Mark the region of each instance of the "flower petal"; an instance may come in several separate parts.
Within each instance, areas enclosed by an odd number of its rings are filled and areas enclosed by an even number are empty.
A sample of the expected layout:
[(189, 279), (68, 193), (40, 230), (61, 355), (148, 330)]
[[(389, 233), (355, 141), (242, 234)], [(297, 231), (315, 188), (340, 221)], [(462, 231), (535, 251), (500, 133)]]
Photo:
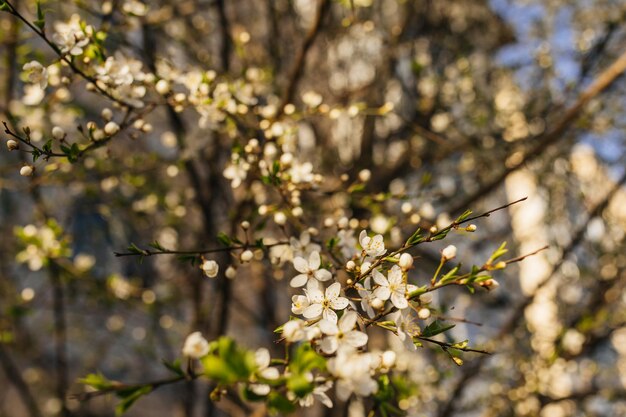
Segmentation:
[(376, 284), (387, 287), (389, 286), (389, 283), (382, 273), (377, 270), (372, 271), (372, 276)]
[(341, 310), (345, 309), (348, 305), (350, 301), (346, 298), (342, 297), (337, 297), (330, 302), (331, 307), (335, 310)]
[(341, 285), (337, 282), (331, 284), (325, 291), (326, 298), (329, 300), (332, 300), (338, 297), (341, 289)]
[(322, 313), (324, 310), (321, 304), (319, 303), (315, 303), (304, 309), (303, 313), (302, 313), (305, 318), (310, 319), (318, 318)]
[(402, 284), (403, 280), (402, 273), (401, 269), (396, 265), (394, 265), (388, 274), (388, 280), (391, 286), (392, 285), (398, 285)]
[(391, 295), (391, 292), (388, 286), (380, 286), (373, 291), (373, 295), (377, 298), (384, 301), (389, 299)]
[(338, 346), (338, 342), (336, 338), (334, 337), (325, 337), (320, 343), (320, 347), (323, 352), (327, 354), (331, 354), (335, 352), (336, 351)]
[(294, 288), (298, 288), (304, 286), (307, 282), (309, 277), (305, 274), (300, 274), (296, 276), (290, 281), (290, 286)]
[(391, 295), (391, 300), (395, 307), (399, 309), (403, 309), (408, 307), (408, 302), (405, 297), (404, 295), (400, 294), (397, 292), (393, 292)]
[(339, 321), (339, 330), (343, 333), (347, 333), (351, 331), (354, 327), (356, 323), (358, 317), (356, 312), (352, 311), (347, 311), (342, 317)]
[(323, 269), (321, 269), (314, 272), (314, 277), (318, 280), (324, 282), (329, 280), (333, 277), (330, 271)]
[(335, 335), (337, 334), (339, 330), (337, 324), (326, 320), (321, 320), (318, 324), (320, 329), (324, 334), (329, 335)]
[(321, 264), (321, 260), (319, 252), (315, 251), (313, 252), (312, 252), (309, 258), (308, 265), (311, 271), (312, 270), (318, 270)]
[(334, 323), (337, 323), (337, 315), (333, 310), (329, 309), (323, 309), (323, 318)]
[(362, 332), (354, 330), (349, 332), (344, 335), (344, 341), (351, 346), (357, 348), (363, 346), (367, 343), (368, 339), (368, 335)]
[(252, 384), (248, 387), (257, 395), (262, 396), (269, 394), (270, 390), (270, 386), (265, 384)]
[(255, 353), (255, 361), (259, 369), (263, 369), (268, 367), (270, 363), (270, 354), (268, 349), (264, 348), (259, 348)]
[(269, 368), (264, 369), (259, 373), (261, 377), (270, 380), (274, 380), (279, 378), (280, 377), (280, 373), (277, 368), (273, 367), (269, 367)]
[(307, 261), (303, 258), (298, 256), (294, 258), (293, 263), (294, 267), (298, 272), (303, 273), (307, 273), (309, 269), (309, 265)]

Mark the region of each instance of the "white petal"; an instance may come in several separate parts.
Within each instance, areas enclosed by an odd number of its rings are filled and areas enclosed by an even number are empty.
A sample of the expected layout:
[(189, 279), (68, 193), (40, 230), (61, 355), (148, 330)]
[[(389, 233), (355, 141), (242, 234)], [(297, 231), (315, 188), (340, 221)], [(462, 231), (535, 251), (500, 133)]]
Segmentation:
[(327, 299), (330, 300), (334, 299), (338, 297), (341, 289), (341, 285), (337, 282), (335, 282), (326, 289), (325, 294)]
[(324, 309), (323, 312), (323, 317), (324, 319), (332, 322), (335, 323), (337, 322), (337, 315), (333, 310), (329, 309)]
[(321, 303), (324, 298), (324, 294), (322, 290), (321, 284), (316, 280), (309, 280), (307, 284), (307, 291), (306, 289), (307, 296), (311, 302), (316, 302)]
[(277, 368), (273, 367), (270, 367), (265, 369), (260, 372), (260, 376), (266, 379), (270, 380), (274, 380), (280, 378), (280, 374)]
[(324, 334), (329, 335), (335, 335), (339, 332), (337, 324), (326, 320), (323, 320), (318, 323), (320, 329)]
[(324, 269), (320, 269), (320, 270), (315, 271), (314, 275), (317, 280), (324, 282), (329, 280), (333, 277), (330, 271)]
[(401, 269), (396, 265), (394, 265), (388, 274), (388, 280), (391, 286), (392, 285), (398, 285), (402, 284), (403, 280)]
[(317, 251), (313, 251), (315, 252), (312, 252), (309, 258), (308, 267), (309, 265), (310, 270), (318, 270), (321, 264), (321, 259), (319, 254)]
[(342, 333), (347, 333), (353, 329), (356, 323), (357, 319), (357, 313), (353, 311), (347, 311), (342, 317), (339, 321), (339, 329), (340, 329)]
[(252, 392), (253, 391), (256, 395), (263, 396), (269, 394), (270, 390), (270, 386), (265, 384), (253, 384), (249, 386)]
[(331, 354), (335, 352), (336, 351), (338, 346), (338, 342), (336, 338), (334, 337), (325, 337), (320, 343), (320, 347), (323, 352), (327, 354)]
[(359, 331), (350, 331), (344, 335), (344, 341), (351, 346), (357, 348), (363, 346), (367, 343), (368, 339), (367, 334)]
[(307, 273), (309, 268), (309, 264), (307, 262), (304, 258), (298, 256), (298, 257), (294, 258), (293, 263), (294, 267), (298, 272), (303, 273)]
[(309, 277), (305, 274), (300, 274), (296, 276), (290, 281), (290, 286), (294, 288), (298, 288), (304, 286), (307, 282)]
[[(366, 230), (362, 230), (359, 235), (359, 242), (363, 248), (364, 250), (369, 240), (369, 238), (367, 235), (367, 234)], [(367, 239), (367, 241), (364, 240)]]
[(270, 354), (268, 349), (264, 348), (259, 348), (255, 353), (255, 361), (260, 370), (268, 367), (270, 363)]
[(399, 309), (403, 309), (408, 307), (408, 302), (405, 297), (404, 295), (400, 294), (397, 292), (393, 292), (391, 295), (391, 300), (395, 307)]
[(320, 316), (324, 310), (321, 304), (317, 303), (315, 303), (303, 310), (303, 316), (308, 319), (312, 319), (316, 318)]
[(391, 295), (391, 292), (388, 286), (380, 286), (374, 290), (373, 295), (377, 298), (384, 301), (389, 299)]
[(384, 276), (384, 275), (377, 270), (372, 271), (372, 276), (376, 284), (381, 285), (379, 286), (384, 286), (388, 287), (389, 286), (389, 282), (388, 281)]
[(342, 297), (337, 297), (330, 302), (331, 307), (336, 310), (342, 310), (348, 306), (349, 302), (350, 301), (346, 298)]
[(315, 392), (314, 390), (314, 394), (319, 400), (323, 405), (329, 408), (332, 408), (333, 406), (332, 400), (328, 397), (328, 395), (322, 392)]

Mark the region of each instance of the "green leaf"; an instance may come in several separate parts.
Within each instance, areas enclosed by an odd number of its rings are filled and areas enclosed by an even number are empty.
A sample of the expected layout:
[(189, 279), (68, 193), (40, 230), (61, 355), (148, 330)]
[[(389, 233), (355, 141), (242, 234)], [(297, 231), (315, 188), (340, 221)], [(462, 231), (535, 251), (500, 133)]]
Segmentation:
[(162, 360), (163, 365), (172, 372), (178, 376), (184, 377), (185, 373), (182, 368), (180, 359), (177, 359), (173, 362), (169, 362), (165, 360)]
[(428, 286), (426, 285), (424, 285), (409, 293), (408, 298), (410, 299), (414, 299), (427, 292)]
[(267, 404), (269, 408), (272, 412), (285, 413), (290, 413), (296, 410), (296, 405), (290, 401), (284, 396), (276, 392), (271, 392), (268, 396)]
[(128, 251), (132, 253), (142, 255), (146, 255), (146, 252), (138, 247), (133, 243), (131, 243), (127, 248)]
[(508, 249), (506, 249), (506, 242), (503, 242), (497, 250), (493, 252), (493, 253), (489, 259), (486, 263), (487, 265), (492, 264), (495, 260), (503, 255), (508, 252)]
[(456, 222), (457, 224), (462, 222), (466, 219), (472, 214), (472, 210), (470, 210), (468, 209), (455, 220), (455, 224)]
[(229, 236), (222, 232), (219, 232), (217, 236), (217, 240), (224, 246), (229, 247), (227, 246), (231, 246), (232, 242), (231, 238)]
[(419, 227), (409, 238), (406, 242), (408, 246), (411, 246), (419, 243), (423, 241), (423, 237), (421, 233), (421, 229)]
[(457, 273), (461, 265), (458, 265), (452, 269), (447, 273), (444, 276), (443, 275), (439, 281), (440, 286), (441, 285), (454, 281), (457, 277)]
[(314, 385), (308, 379), (305, 374), (292, 374), (287, 381), (287, 388), (296, 394), (300, 398), (302, 398), (313, 391)]
[(455, 324), (448, 325), (438, 320), (436, 320), (427, 326), (422, 332), (421, 336), (426, 337), (431, 337), (440, 334), (449, 330), (455, 327)]
[(120, 416), (126, 412), (133, 404), (137, 400), (144, 395), (148, 394), (152, 391), (152, 387), (148, 385), (144, 385), (146, 386), (135, 387), (131, 389), (119, 391), (115, 394), (122, 399), (115, 408), (116, 416)]
[(79, 382), (85, 385), (87, 385), (98, 390), (102, 390), (106, 389), (111, 388), (114, 384), (103, 375), (100, 373), (95, 374), (91, 373), (86, 376), (86, 377), (79, 379)]
[(34, 22), (34, 23), (42, 32), (45, 26), (45, 18), (43, 10), (42, 10), (40, 1), (39, 0), (36, 2), (37, 14), (37, 18)]
[(167, 250), (161, 246), (159, 242), (155, 240), (155, 241), (147, 245), (157, 250), (162, 251)]

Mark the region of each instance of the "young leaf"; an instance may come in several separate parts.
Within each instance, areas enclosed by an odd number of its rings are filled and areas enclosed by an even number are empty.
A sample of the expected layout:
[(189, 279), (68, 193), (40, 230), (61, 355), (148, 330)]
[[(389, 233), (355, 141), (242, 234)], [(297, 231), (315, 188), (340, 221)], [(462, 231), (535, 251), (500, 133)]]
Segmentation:
[(455, 324), (448, 325), (438, 320), (436, 320), (427, 326), (423, 331), (421, 336), (426, 337), (431, 337), (440, 334), (449, 330), (455, 327)]

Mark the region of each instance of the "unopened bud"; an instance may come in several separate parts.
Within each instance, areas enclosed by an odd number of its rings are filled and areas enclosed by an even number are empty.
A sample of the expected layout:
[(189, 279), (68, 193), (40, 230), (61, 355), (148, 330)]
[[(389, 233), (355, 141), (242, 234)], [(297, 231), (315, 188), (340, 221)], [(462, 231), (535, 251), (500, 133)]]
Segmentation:
[(442, 260), (447, 261), (455, 258), (456, 257), (457, 249), (454, 245), (449, 245), (441, 251), (442, 256)]
[(429, 309), (427, 308), (420, 308), (418, 312), (418, 317), (423, 320), (424, 320), (428, 319), (431, 315), (431, 313)]
[(245, 230), (248, 230), (250, 228), (250, 224), (249, 221), (242, 221), (240, 224), (241, 228)]
[(32, 175), (34, 171), (34, 167), (33, 167), (30, 165), (24, 165), (20, 170), (20, 175), (27, 177)]
[(17, 150), (19, 147), (19, 143), (16, 141), (12, 139), (11, 139), (7, 141), (6, 145), (9, 151)]
[(349, 260), (346, 264), (346, 270), (351, 271), (353, 271), (356, 267), (356, 265), (354, 261), (353, 260)]
[(219, 270), (219, 266), (216, 261), (212, 260), (205, 260), (202, 265), (201, 268), (204, 272), (209, 278), (213, 278), (217, 276)]
[(66, 134), (62, 128), (58, 126), (54, 126), (52, 130), (52, 135), (55, 139), (60, 140), (64, 139), (66, 135)]
[(230, 279), (234, 279), (236, 275), (236, 269), (231, 265), (226, 269), (225, 274), (226, 278)]
[(506, 268), (506, 262), (502, 261), (499, 262), (494, 265), (494, 269), (502, 269)]
[(113, 117), (113, 113), (111, 109), (107, 108), (104, 108), (101, 113), (102, 118), (106, 121), (111, 121)]
[(384, 306), (384, 301), (378, 298), (374, 298), (371, 302), (370, 304), (375, 310), (379, 310), (383, 308)]
[(117, 123), (110, 121), (104, 127), (104, 132), (107, 136), (111, 136), (115, 134), (120, 131), (120, 127)]
[(358, 174), (359, 180), (362, 182), (366, 182), (370, 180), (371, 176), (371, 171), (367, 169), (362, 169)]
[(253, 252), (250, 250), (246, 250), (242, 252), (240, 256), (240, 260), (243, 262), (248, 262), (252, 260), (254, 256)]
[(394, 366), (396, 361), (397, 356), (395, 352), (390, 350), (383, 352), (381, 359), (381, 363), (384, 368), (390, 368)]
[(401, 268), (405, 271), (411, 268), (413, 264), (414, 260), (412, 256), (408, 253), (403, 253), (400, 257), (400, 258), (398, 263)]
[(274, 214), (274, 221), (279, 225), (285, 225), (287, 221), (287, 219), (286, 215), (282, 212), (279, 211)]
[(474, 224), (470, 224), (464, 229), (468, 232), (475, 232), (477, 230), (477, 226)]
[(158, 93), (162, 95), (169, 93), (170, 89), (170, 84), (167, 80), (161, 79), (156, 83), (155, 88)]

